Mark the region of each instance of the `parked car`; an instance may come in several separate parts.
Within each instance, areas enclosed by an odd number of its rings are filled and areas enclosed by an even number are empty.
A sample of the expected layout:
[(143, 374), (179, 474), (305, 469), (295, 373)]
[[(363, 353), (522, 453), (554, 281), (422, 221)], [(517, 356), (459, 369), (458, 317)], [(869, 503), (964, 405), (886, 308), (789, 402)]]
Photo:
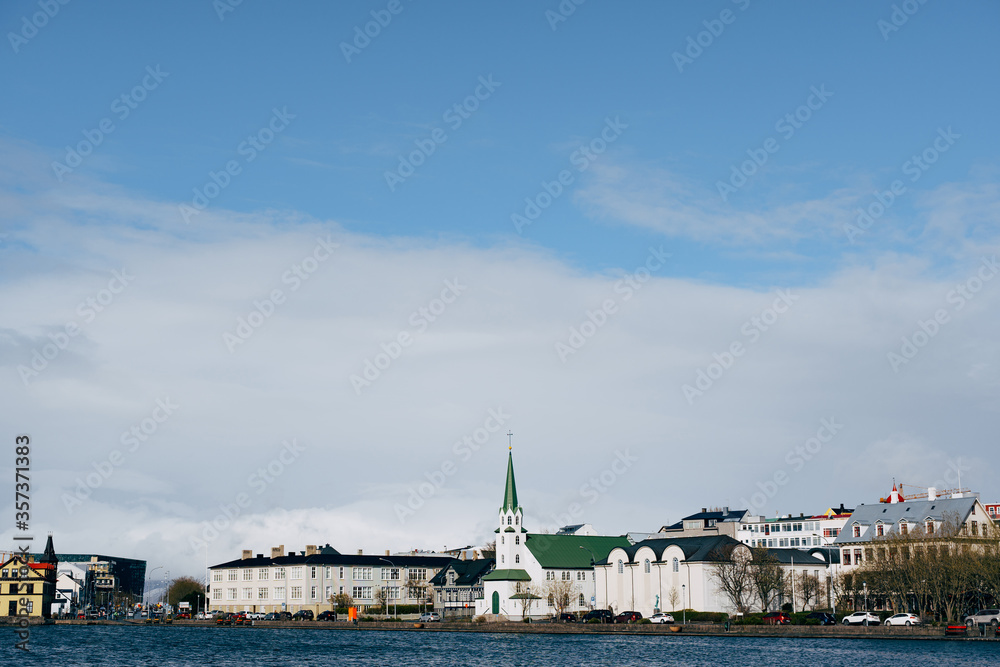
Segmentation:
[(310, 610), (300, 610), (292, 615), (291, 620), (304, 621), (310, 621), (314, 620), (314, 613)]
[(842, 618), (842, 623), (845, 625), (877, 625), (881, 622), (878, 616), (870, 612), (862, 611), (858, 611)]
[(246, 612), (246, 618), (252, 620), (264, 620), (266, 614), (263, 612)]
[(568, 623), (576, 623), (578, 619), (574, 613), (568, 612), (563, 612), (555, 619), (557, 622)]
[(337, 615), (335, 611), (327, 610), (320, 613), (317, 617), (317, 621), (337, 621)]
[(656, 613), (649, 617), (650, 622), (655, 624), (670, 623), (674, 623), (674, 619), (672, 615), (665, 613)]
[(582, 622), (586, 623), (595, 620), (604, 623), (613, 623), (615, 618), (614, 612), (606, 609), (596, 609), (590, 611), (582, 617)]
[(642, 614), (636, 611), (623, 611), (614, 618), (614, 623), (631, 623), (639, 621), (643, 618)]
[(884, 626), (906, 626), (919, 625), (921, 622), (919, 616), (911, 613), (900, 613), (889, 617), (884, 622)]
[(187, 612), (182, 612), (177, 614), (175, 618), (178, 619), (191, 619), (191, 614)]
[(224, 613), (217, 616), (215, 621), (217, 625), (232, 625), (237, 618), (237, 614), (231, 612), (227, 613)]
[(990, 624), (995, 630), (1000, 622), (1000, 609), (982, 609), (973, 614), (967, 616), (965, 620), (967, 627), (972, 628), (981, 623)]
[(421, 614), (419, 618), (419, 622), (440, 622), (441, 618), (440, 614), (436, 612), (426, 612)]
[(286, 611), (278, 612), (277, 620), (281, 621), (285, 621), (292, 620), (293, 616), (291, 612)]
[(807, 623), (810, 619), (814, 619), (818, 621), (820, 625), (836, 625), (836, 619), (833, 614), (825, 612), (812, 612), (804, 618)]
[(787, 625), (791, 623), (791, 617), (787, 612), (781, 611), (773, 611), (764, 615), (762, 619), (764, 624), (773, 625)]
[(279, 612), (270, 612), (265, 615), (263, 620), (268, 621), (274, 621), (279, 620)]

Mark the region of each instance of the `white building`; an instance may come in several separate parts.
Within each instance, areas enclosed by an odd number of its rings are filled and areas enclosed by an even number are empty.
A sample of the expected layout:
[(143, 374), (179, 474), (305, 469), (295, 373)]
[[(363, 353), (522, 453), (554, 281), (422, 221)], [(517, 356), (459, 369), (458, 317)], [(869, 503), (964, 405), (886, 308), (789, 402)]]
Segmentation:
[(794, 548), (807, 550), (812, 547), (832, 547), (840, 532), (847, 523), (853, 510), (847, 509), (842, 506), (838, 509), (829, 509), (824, 514), (808, 516), (801, 514), (797, 517), (790, 515), (772, 518), (762, 516), (748, 515), (739, 523), (735, 538), (750, 547), (763, 546), (774, 549)]
[(519, 619), (522, 615), (537, 618), (550, 617), (556, 612), (556, 606), (551, 596), (554, 589), (561, 588), (568, 591), (569, 603), (565, 611), (581, 612), (596, 608), (597, 598), (594, 580), (594, 562), (604, 559), (612, 549), (631, 544), (625, 536), (596, 536), (587, 524), (571, 527), (555, 535), (529, 533), (523, 524), (523, 510), (517, 500), (512, 458), (509, 452), (504, 499), (499, 512), (499, 526), (496, 530), (496, 570), (483, 577), (484, 597), (476, 602), (476, 614)]

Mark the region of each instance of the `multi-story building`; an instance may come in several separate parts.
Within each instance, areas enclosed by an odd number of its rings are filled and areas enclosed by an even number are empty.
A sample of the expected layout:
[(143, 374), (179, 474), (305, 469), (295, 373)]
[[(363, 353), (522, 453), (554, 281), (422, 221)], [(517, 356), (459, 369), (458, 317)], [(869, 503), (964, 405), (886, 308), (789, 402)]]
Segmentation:
[(807, 550), (813, 547), (831, 547), (853, 512), (841, 505), (839, 509), (828, 509), (824, 514), (807, 516), (801, 512), (797, 518), (790, 515), (772, 518), (761, 516), (748, 515), (738, 525), (736, 539), (751, 547), (764, 546), (775, 549), (794, 548)]
[(720, 509), (702, 508), (701, 512), (685, 517), (673, 524), (661, 527), (653, 539), (660, 539), (668, 537), (693, 537), (722, 535), (735, 538), (742, 522), (748, 515), (748, 510), (731, 510), (727, 506)]
[(434, 609), (445, 618), (466, 617), (475, 614), (475, 601), (483, 598), (483, 583), (482, 578), (493, 570), (495, 561), (491, 558), (482, 558), (473, 560), (456, 559), (440, 570), (430, 581), (434, 589)]
[(1000, 527), (1000, 503), (991, 503), (985, 504), (983, 506), (991, 520), (993, 520), (996, 525)]
[(283, 545), (271, 549), (270, 557), (244, 550), (240, 559), (209, 567), (209, 605), (211, 610), (269, 612), (311, 610), (315, 614), (332, 608), (331, 598), (340, 594), (350, 595), (354, 605), (364, 608), (377, 605), (382, 596), (391, 604), (417, 604), (430, 601), (431, 589), (430, 580), (443, 568), (453, 561), (452, 556), (411, 554), (405, 555), (367, 555), (360, 552), (356, 555), (342, 555), (328, 544), (320, 548), (309, 544), (305, 551), (285, 553)]
[(30, 555), (15, 555), (5, 558), (0, 565), (0, 615), (50, 618), (52, 605), (56, 597), (57, 561), (51, 534), (47, 540), (45, 550), (40, 556)]

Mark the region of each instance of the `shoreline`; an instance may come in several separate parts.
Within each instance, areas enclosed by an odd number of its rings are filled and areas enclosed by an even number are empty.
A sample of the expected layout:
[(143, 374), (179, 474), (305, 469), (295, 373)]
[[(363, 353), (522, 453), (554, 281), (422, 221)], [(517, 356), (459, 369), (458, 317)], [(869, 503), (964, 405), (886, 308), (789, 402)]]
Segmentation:
[(162, 627), (166, 626), (200, 628), (219, 627), (236, 631), (243, 629), (297, 629), (349, 631), (460, 632), (514, 634), (583, 634), (598, 635), (780, 638), (797, 639), (873, 639), (898, 640), (1000, 641), (997, 637), (962, 636), (946, 637), (944, 627), (901, 628), (880, 626), (868, 627), (822, 626), (732, 626), (729, 631), (717, 624), (657, 625), (619, 625), (500, 622), (484, 623), (455, 622), (421, 623), (405, 621), (397, 622), (361, 622), (356, 626), (348, 622), (284, 621), (254, 621), (252, 625), (232, 626), (218, 626), (213, 621), (175, 620), (168, 624), (147, 623), (143, 620), (128, 621), (61, 619), (48, 622), (44, 625), (122, 625), (140, 627)]

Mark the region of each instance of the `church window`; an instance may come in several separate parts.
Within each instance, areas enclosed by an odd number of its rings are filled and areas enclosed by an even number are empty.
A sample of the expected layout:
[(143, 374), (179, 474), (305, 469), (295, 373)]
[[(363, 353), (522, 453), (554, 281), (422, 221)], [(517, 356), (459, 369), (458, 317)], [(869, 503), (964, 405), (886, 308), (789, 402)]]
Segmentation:
[(679, 572), (679, 562), (678, 558), (674, 557), (672, 563), (672, 568), (673, 572)]
[(519, 536), (515, 536), (515, 544), (518, 545), (519, 543)]
[(507, 518), (507, 524), (508, 526), (512, 524), (512, 518), (513, 517), (509, 516)]
[(501, 554), (501, 563), (502, 565), (505, 561), (505, 558), (503, 554)]
[(623, 561), (619, 559), (618, 562), (618, 573), (621, 574), (623, 573)]
[(646, 559), (644, 563), (644, 573), (649, 574), (651, 570), (650, 561), (649, 559)]
[(579, 596), (579, 599), (578, 604), (581, 608), (585, 606), (585, 598), (582, 592)]
[(519, 564), (519, 554), (515, 554), (515, 563), (518, 564)]

